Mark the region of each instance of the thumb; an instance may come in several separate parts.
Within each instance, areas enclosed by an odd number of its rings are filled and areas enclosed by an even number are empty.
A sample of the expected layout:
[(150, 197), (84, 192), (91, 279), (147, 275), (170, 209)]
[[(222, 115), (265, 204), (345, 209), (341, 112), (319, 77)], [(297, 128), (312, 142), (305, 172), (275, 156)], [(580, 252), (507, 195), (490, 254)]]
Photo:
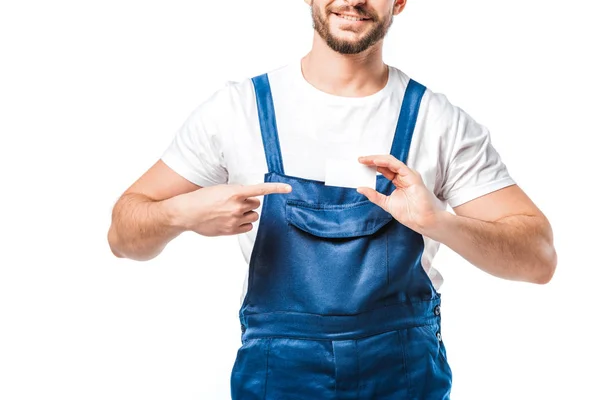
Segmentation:
[(356, 191), (367, 197), (369, 200), (385, 210), (389, 212), (387, 209), (387, 196), (371, 188), (365, 187), (359, 187)]

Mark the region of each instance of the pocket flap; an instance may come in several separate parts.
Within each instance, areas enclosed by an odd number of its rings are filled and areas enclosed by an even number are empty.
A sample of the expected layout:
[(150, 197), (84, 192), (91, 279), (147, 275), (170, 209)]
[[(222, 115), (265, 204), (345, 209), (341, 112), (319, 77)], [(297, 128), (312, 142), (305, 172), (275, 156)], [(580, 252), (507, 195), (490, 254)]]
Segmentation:
[(327, 238), (342, 238), (369, 235), (374, 233), (393, 219), (392, 215), (380, 207), (368, 200), (350, 204), (312, 204), (297, 200), (286, 200), (286, 220), (293, 225), (300, 229), (316, 236)]

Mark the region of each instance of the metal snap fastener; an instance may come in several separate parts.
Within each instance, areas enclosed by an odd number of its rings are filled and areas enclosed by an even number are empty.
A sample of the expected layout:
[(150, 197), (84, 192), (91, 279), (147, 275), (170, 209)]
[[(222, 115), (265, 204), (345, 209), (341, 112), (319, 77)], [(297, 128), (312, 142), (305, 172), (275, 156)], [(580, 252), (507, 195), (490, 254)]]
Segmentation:
[(440, 307), (439, 305), (435, 307), (434, 310), (434, 314), (437, 316), (441, 315), (440, 314)]
[(441, 334), (442, 333), (438, 332), (437, 331), (436, 336), (439, 342), (440, 341), (442, 340)]

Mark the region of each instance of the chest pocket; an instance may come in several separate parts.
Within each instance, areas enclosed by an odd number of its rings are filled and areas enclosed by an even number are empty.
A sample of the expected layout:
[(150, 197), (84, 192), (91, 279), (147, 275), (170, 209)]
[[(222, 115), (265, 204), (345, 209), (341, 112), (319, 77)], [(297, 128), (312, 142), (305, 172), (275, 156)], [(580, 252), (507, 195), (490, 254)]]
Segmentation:
[(372, 235), (391, 221), (393, 217), (385, 210), (368, 200), (349, 204), (314, 204), (296, 200), (286, 200), (286, 218), (287, 222), (304, 231), (318, 237), (325, 238), (348, 238)]
[(287, 235), (290, 244), (287, 248), (289, 262), (285, 281), (294, 283), (287, 288), (286, 297), (295, 298), (294, 302), (298, 307), (296, 311), (335, 315), (356, 314), (373, 305), (371, 297), (380, 296), (386, 291), (389, 284), (388, 240), (389, 228), (393, 216), (369, 200), (347, 204), (313, 204), (299, 200), (287, 199), (285, 206), (285, 215), (289, 229)]

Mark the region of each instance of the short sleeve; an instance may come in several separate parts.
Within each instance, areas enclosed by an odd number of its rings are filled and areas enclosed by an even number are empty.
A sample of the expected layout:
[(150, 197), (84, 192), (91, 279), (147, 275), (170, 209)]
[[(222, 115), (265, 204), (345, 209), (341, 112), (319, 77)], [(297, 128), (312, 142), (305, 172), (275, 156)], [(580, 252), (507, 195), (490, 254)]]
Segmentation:
[(486, 127), (478, 123), (462, 109), (449, 103), (444, 95), (436, 94), (441, 115), (439, 120), (445, 128), (443, 133), (446, 137), (440, 142), (445, 144), (440, 150), (440, 181), (437, 186), (436, 195), (441, 199), (446, 201), (453, 208), (469, 201), (505, 187), (515, 184), (500, 156), (492, 144), (490, 132)]
[(227, 105), (224, 101), (224, 88), (214, 94), (207, 100), (195, 108), (176, 132), (170, 144), (161, 156), (161, 160), (178, 174), (191, 182), (203, 187), (228, 183), (228, 172), (226, 166), (223, 149), (224, 136), (219, 121), (220, 116), (226, 114)]

